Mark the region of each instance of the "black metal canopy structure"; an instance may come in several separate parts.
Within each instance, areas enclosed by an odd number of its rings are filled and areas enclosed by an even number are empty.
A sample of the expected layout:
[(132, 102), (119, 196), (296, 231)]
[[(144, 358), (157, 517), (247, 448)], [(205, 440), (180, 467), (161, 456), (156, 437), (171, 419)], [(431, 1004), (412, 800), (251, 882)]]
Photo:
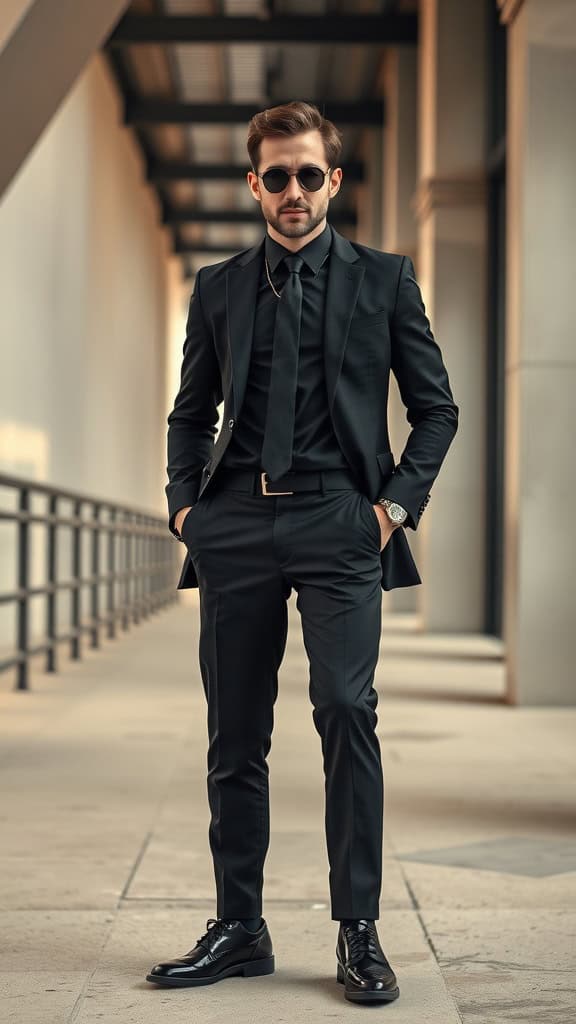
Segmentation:
[[(126, 105), (126, 122), (132, 124), (212, 124), (219, 125), (246, 124), (255, 113), (262, 108), (260, 103), (193, 103), (168, 100), (141, 99), (128, 101)], [(351, 103), (321, 100), (310, 98), (309, 102), (315, 103), (322, 111), (323, 115), (340, 124), (349, 125), (381, 126), (385, 109), (383, 102), (378, 100), (368, 100), (357, 103)], [(289, 98), (280, 96), (274, 103), (288, 102)]]
[(146, 178), (157, 193), (161, 220), (171, 232), (173, 251), (181, 256), (186, 277), (192, 276), (203, 263), (214, 262), (257, 242), (264, 234), (265, 220), (247, 185), (246, 174), (250, 168), (246, 146), (247, 124), (255, 112), (296, 98), (312, 102), (343, 131), (342, 188), (330, 205), (330, 219), (337, 227), (356, 224), (359, 190), (371, 175), (370, 161), (362, 158), (367, 133), (381, 132), (385, 117), (381, 86), (382, 65), (390, 46), (416, 46), (418, 33), (417, 0), (280, 0), (133, 0), (105, 43), (105, 51), (124, 99), (124, 121), (133, 129), (144, 156)]
[(416, 43), (418, 22), (416, 14), (383, 13), (375, 15), (358, 12), (346, 15), (331, 14), (295, 16), (274, 15), (267, 17), (260, 17), (172, 15), (146, 16), (128, 14), (123, 17), (109, 40), (111, 45), (146, 43), (210, 43), (263, 42), (286, 43), (379, 43), (383, 44)]

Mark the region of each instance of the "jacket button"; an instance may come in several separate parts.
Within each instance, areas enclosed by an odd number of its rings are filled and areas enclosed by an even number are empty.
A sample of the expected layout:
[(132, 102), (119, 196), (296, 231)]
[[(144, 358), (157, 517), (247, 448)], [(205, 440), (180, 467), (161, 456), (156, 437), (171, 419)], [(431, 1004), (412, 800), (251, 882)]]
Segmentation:
[(233, 418), (230, 418), (228, 422), (228, 426), (230, 429), (234, 426), (234, 422), (235, 422)]

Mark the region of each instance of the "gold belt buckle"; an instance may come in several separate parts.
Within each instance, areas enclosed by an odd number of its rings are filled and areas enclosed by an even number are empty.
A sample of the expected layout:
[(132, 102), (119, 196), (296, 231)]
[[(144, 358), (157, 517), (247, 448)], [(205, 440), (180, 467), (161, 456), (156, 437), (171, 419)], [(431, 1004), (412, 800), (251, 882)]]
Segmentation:
[(265, 470), (261, 474), (261, 482), (262, 494), (268, 496), (272, 496), (281, 494), (286, 495), (293, 494), (293, 491), (268, 491), (266, 488), (270, 482), (265, 479), (267, 475)]

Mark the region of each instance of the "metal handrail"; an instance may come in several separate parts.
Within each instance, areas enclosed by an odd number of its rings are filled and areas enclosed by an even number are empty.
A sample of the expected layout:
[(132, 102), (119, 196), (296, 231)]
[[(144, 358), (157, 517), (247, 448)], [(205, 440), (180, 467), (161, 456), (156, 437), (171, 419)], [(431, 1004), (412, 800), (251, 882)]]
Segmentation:
[[(58, 644), (70, 642), (70, 658), (81, 660), (83, 634), (88, 633), (92, 650), (100, 647), (103, 626), (109, 639), (117, 637), (117, 621), (124, 630), (178, 600), (173, 574), (179, 569), (179, 551), (164, 519), (127, 505), (39, 482), (0, 473), (0, 488), (7, 488), (18, 493), (18, 509), (0, 509), (0, 521), (17, 523), (18, 542), (15, 548), (17, 587), (0, 591), (0, 605), (16, 604), (16, 641), (14, 654), (0, 661), (0, 673), (17, 667), (16, 690), (29, 690), (30, 658), (38, 654), (46, 653), (46, 672), (58, 672)], [(46, 528), (46, 582), (38, 586), (30, 586), (30, 527), (38, 522)], [(46, 602), (45, 638), (32, 645), (30, 635), (30, 601), (43, 596)], [(71, 576), (67, 579), (58, 579), (60, 528), (70, 529)], [(58, 596), (70, 592), (70, 625), (64, 632), (57, 632)], [(82, 534), (91, 531), (90, 565), (84, 566)], [(44, 512), (30, 511), (31, 496), (43, 495), (48, 501)], [(82, 590), (89, 587), (90, 615), (82, 614)], [(72, 502), (73, 514), (60, 511), (63, 502)], [(101, 567), (102, 548), (105, 543), (106, 568)], [(105, 587), (105, 608), (102, 607), (101, 589)], [(90, 519), (83, 514), (88, 508)]]

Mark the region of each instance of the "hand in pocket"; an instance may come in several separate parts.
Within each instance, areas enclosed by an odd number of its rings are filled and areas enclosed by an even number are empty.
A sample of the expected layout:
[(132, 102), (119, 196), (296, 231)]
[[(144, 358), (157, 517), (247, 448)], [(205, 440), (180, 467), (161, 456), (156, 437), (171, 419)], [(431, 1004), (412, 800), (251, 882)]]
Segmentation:
[(190, 510), (194, 506), (187, 506), (179, 510), (176, 515), (174, 524), (178, 533), (182, 538), (182, 530), (185, 519)]
[(392, 534), (397, 527), (391, 522), (384, 509), (380, 504), (372, 505), (372, 506), (380, 525), (381, 534), (380, 545), (380, 552), (382, 552), (386, 546)]

